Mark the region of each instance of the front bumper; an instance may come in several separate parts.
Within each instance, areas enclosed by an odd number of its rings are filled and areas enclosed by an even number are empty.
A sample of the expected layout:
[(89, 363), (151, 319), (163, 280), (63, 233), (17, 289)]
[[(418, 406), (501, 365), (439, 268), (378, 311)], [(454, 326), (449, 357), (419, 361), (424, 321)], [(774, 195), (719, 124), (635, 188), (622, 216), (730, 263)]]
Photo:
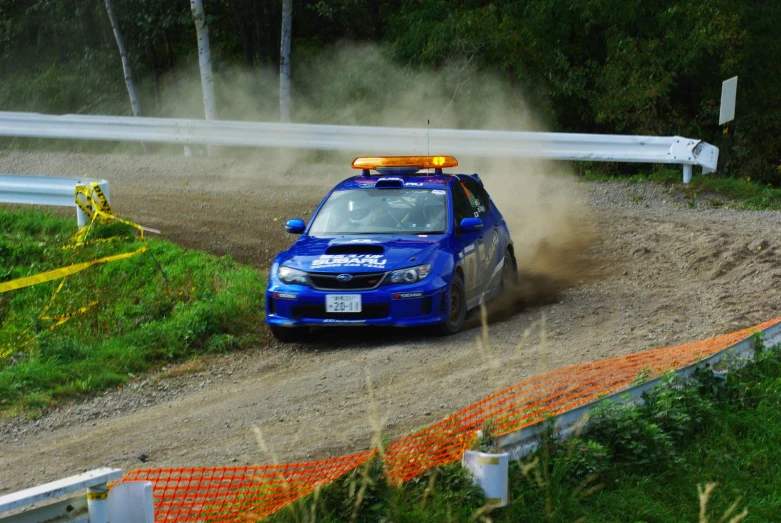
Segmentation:
[[(272, 284), (266, 291), (266, 323), (273, 325), (294, 327), (303, 326), (360, 326), (365, 325), (388, 326), (421, 326), (442, 323), (446, 318), (446, 303), (447, 283), (439, 277), (413, 284), (384, 285), (372, 290), (320, 290), (301, 285)], [(361, 294), (362, 311), (358, 313), (327, 313), (325, 303), (327, 294)]]

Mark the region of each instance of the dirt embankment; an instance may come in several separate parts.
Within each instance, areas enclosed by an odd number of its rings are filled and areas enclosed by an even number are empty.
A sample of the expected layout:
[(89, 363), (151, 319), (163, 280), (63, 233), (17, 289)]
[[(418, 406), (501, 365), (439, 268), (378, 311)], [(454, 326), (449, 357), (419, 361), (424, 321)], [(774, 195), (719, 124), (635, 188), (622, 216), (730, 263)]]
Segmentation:
[[(703, 338), (779, 316), (781, 293), (781, 213), (736, 211), (706, 207), (690, 208), (682, 198), (658, 186), (617, 183), (574, 183), (547, 179), (535, 189), (521, 185), (508, 189), (505, 180), (488, 172), (482, 177), (507, 217), (528, 273), (559, 292), (544, 292), (547, 301), (503, 317), (489, 326), (489, 346), (478, 345), (479, 328), (444, 339), (409, 331), (334, 330), (303, 346), (271, 346), (209, 359), (178, 378), (148, 377), (79, 404), (65, 405), (37, 421), (12, 420), (0, 423), (0, 491), (4, 493), (97, 466), (141, 467), (198, 466), (305, 460), (367, 447), (377, 424), (394, 438), (470, 404), (511, 383), (559, 366)], [(282, 225), (288, 217), (308, 218), (325, 191), (337, 181), (351, 174), (345, 167), (330, 165), (300, 165), (291, 170), (245, 160), (126, 157), (5, 152), (0, 153), (0, 172), (100, 176), (110, 180), (112, 201), (117, 213), (163, 231), (166, 237), (185, 246), (228, 254), (262, 269), (291, 241)], [(524, 205), (540, 205), (539, 213), (515, 212)], [(529, 287), (534, 293), (547, 287), (539, 284)], [(260, 446), (255, 428), (260, 431), (265, 446)], [(568, 229), (556, 225), (556, 220), (572, 225)], [(565, 190), (567, 199), (556, 199)]]

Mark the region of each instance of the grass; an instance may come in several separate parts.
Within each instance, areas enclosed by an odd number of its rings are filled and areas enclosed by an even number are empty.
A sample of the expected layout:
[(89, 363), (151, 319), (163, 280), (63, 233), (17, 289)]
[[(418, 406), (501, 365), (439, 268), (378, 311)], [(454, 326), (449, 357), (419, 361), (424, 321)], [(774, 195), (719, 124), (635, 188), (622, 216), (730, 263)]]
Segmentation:
[(723, 205), (721, 200), (703, 198), (702, 195), (715, 194), (722, 196), (732, 201), (729, 206), (733, 208), (752, 210), (781, 210), (781, 188), (760, 184), (747, 178), (724, 177), (717, 174), (699, 175), (693, 176), (691, 183), (687, 185), (683, 185), (681, 170), (660, 170), (647, 174), (637, 174), (629, 176), (621, 176), (605, 174), (598, 171), (587, 171), (582, 175), (582, 179), (597, 181), (627, 181), (635, 183), (646, 182), (659, 183), (677, 188), (683, 192), (693, 208), (697, 201), (705, 201), (716, 207)]
[[(148, 240), (150, 251), (131, 258), (93, 267), (68, 278), (47, 313), (42, 314), (60, 282), (54, 281), (0, 294), (0, 353), (9, 348), (12, 356), (0, 359), (0, 411), (6, 414), (25, 411), (34, 415), (55, 401), (92, 393), (119, 385), (143, 371), (200, 354), (245, 347), (258, 335), (262, 317), (264, 277), (253, 269), (241, 266), (229, 257), (218, 257), (202, 252), (183, 249), (169, 242), (152, 238)], [(0, 208), (0, 283), (79, 262), (136, 250), (142, 246), (130, 227), (119, 224), (96, 225), (90, 239), (114, 239), (75, 249), (66, 249), (76, 228), (73, 218), (67, 219), (43, 212)], [(40, 318), (67, 315), (95, 301), (96, 305), (53, 328), (55, 321)]]
[(548, 436), (536, 454), (509, 466), (510, 506), (487, 511), (482, 496), (459, 465), (442, 466), (397, 488), (384, 483), (381, 461), (375, 460), (270, 517), (274, 522), (333, 521), (367, 521), (432, 522), (445, 521), (658, 522), (775, 521), (781, 513), (781, 368), (781, 345), (767, 350), (757, 345), (756, 363), (729, 372), (725, 383), (707, 371), (687, 380), (672, 375), (666, 376), (666, 383), (646, 396), (646, 402), (641, 406), (607, 405), (595, 413), (586, 431), (579, 438), (562, 442)]

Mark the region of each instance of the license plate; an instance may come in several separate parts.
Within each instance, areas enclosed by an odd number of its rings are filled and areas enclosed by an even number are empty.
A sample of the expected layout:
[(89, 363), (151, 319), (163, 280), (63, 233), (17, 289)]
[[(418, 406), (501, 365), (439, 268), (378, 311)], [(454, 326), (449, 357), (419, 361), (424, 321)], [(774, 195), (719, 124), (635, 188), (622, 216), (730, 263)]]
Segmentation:
[(359, 313), (362, 309), (361, 295), (326, 295), (326, 311), (330, 313)]

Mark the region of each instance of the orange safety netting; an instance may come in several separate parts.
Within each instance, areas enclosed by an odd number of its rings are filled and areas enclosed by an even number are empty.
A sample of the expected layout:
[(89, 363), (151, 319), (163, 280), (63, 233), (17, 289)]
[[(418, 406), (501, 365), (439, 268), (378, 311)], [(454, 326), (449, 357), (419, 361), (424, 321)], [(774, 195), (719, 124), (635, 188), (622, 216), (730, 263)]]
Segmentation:
[[(777, 318), (751, 328), (705, 340), (674, 347), (664, 348), (565, 367), (511, 386), (429, 427), (389, 445), (384, 454), (385, 470), (391, 482), (404, 482), (432, 468), (458, 461), (471, 444), (477, 430), (488, 420), (493, 421), (497, 436), (511, 432), (629, 387), (641, 376), (652, 378), (668, 371), (695, 363), (781, 321)], [(122, 477), (121, 482), (142, 480), (152, 482), (155, 501), (155, 520), (159, 522), (254, 522), (311, 493), (361, 465), (377, 454), (371, 450), (339, 458), (305, 463), (248, 467), (158, 469), (133, 471)]]
[(204, 522), (239, 522), (243, 523), (257, 521), (292, 502), (313, 492), (359, 466), (376, 453), (375, 449), (334, 459), (306, 463), (243, 467), (187, 468), (139, 470), (129, 472), (119, 482), (148, 481), (153, 483), (155, 522)]

